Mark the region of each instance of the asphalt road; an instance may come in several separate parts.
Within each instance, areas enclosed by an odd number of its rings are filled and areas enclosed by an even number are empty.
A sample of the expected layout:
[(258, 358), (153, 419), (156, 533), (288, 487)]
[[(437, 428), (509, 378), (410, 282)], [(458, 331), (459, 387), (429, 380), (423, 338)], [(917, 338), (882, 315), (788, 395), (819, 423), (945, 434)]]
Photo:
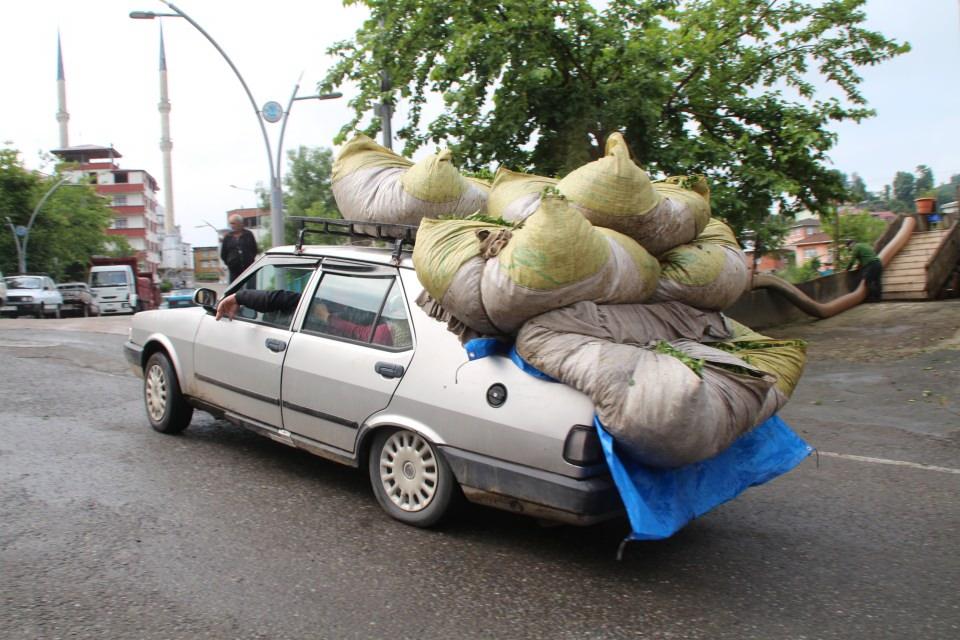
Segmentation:
[(590, 528), (544, 527), (529, 519), (471, 506), (444, 529), (429, 532), (402, 526), (380, 512), (363, 473), (320, 460), (200, 414), (181, 437), (159, 435), (146, 426), (139, 380), (128, 373), (121, 355), (125, 319), (0, 321), (0, 638), (23, 638), (828, 638), (960, 638), (960, 399), (960, 301), (921, 305), (868, 305), (828, 321), (793, 326), (773, 333), (810, 339), (810, 366), (784, 416), (820, 453), (793, 472), (716, 509), (665, 542), (631, 543), (619, 563), (614, 556), (627, 524), (621, 520)]

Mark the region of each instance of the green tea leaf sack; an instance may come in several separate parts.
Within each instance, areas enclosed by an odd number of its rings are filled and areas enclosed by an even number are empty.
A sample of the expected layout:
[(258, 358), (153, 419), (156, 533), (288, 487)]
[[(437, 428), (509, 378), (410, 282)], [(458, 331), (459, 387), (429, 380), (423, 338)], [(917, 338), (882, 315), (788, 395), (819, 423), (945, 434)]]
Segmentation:
[(678, 178), (658, 183), (652, 183), (645, 171), (632, 160), (629, 149), (620, 133), (613, 133), (607, 139), (604, 157), (578, 168), (559, 181), (557, 188), (592, 224), (618, 231), (634, 239), (652, 254), (658, 256), (667, 250), (695, 239), (705, 226), (710, 217), (709, 193), (704, 180)]
[(500, 167), (495, 175), (487, 203), (487, 211), (489, 216), (517, 223), (522, 222), (539, 208), (541, 194), (545, 188), (554, 186), (558, 183), (556, 179), (516, 172)]
[(500, 333), (499, 329), (491, 322), (483, 306), (480, 291), (480, 283), (488, 256), (497, 252), (499, 246), (510, 238), (510, 228), (491, 223), (472, 219), (462, 220), (446, 220), (424, 219), (420, 224), (412, 258), (418, 278), (432, 298), (461, 322), (478, 333), (492, 335)]
[(588, 302), (549, 312), (528, 321), (517, 335), (516, 347), (520, 355), (534, 367), (592, 397), (599, 418), (620, 447), (645, 464), (660, 467), (676, 467), (704, 460), (726, 449), (737, 438), (772, 415), (786, 403), (788, 396), (777, 387), (778, 377), (728, 352), (703, 342), (734, 337), (723, 315), (702, 311), (677, 303), (629, 305), (596, 305)]
[[(432, 297), (456, 318), (481, 333), (512, 334), (527, 320), (544, 312), (586, 300), (604, 303), (642, 302), (652, 295), (659, 277), (659, 263), (634, 241), (614, 231), (596, 228), (569, 206), (565, 198), (555, 193), (544, 194), (535, 213), (528, 217), (521, 229), (497, 230), (494, 236), (475, 237), (468, 241), (460, 234), (488, 232), (488, 227), (473, 227), (456, 220), (423, 221), (414, 253), (414, 262), (419, 278)], [(485, 260), (478, 283), (477, 276), (480, 266), (474, 257)]]
[(415, 163), (378, 144), (366, 136), (358, 135), (342, 148), (333, 166), (332, 190), (343, 219), (384, 223), (417, 225), (422, 218), (436, 218), (442, 216), (462, 218), (485, 210), (489, 186), (482, 181), (463, 177), (452, 163), (452, 153), (448, 150), (440, 151)]
[(747, 289), (749, 282), (746, 258), (733, 233), (727, 225), (712, 218), (694, 242), (673, 248), (660, 256), (661, 277), (652, 301), (679, 301), (701, 309), (722, 310), (732, 305)]

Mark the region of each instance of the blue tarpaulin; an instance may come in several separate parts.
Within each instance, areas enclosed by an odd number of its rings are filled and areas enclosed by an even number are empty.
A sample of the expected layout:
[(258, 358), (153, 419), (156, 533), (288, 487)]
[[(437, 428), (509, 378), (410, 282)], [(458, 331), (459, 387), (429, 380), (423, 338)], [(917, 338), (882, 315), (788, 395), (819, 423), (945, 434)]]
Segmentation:
[[(617, 449), (614, 439), (604, 428), (598, 418), (594, 418), (607, 463), (626, 509), (632, 530), (626, 540), (655, 540), (670, 537), (693, 519), (736, 497), (748, 488), (762, 484), (793, 469), (812, 452), (812, 448), (793, 432), (785, 422), (775, 415), (742, 436), (723, 452), (707, 460), (677, 468), (663, 469), (643, 465)], [(553, 379), (523, 360), (511, 344), (492, 338), (481, 338), (468, 341), (464, 346), (470, 360), (497, 355), (508, 357), (520, 368), (531, 375), (549, 380)]]
[(734, 498), (750, 487), (762, 484), (791, 470), (813, 451), (782, 419), (775, 415), (742, 436), (727, 449), (710, 459), (678, 468), (664, 469), (648, 467), (617, 451), (615, 441), (595, 417), (595, 422), (608, 465), (625, 506), (632, 530), (628, 540), (655, 540), (669, 537), (693, 519)]

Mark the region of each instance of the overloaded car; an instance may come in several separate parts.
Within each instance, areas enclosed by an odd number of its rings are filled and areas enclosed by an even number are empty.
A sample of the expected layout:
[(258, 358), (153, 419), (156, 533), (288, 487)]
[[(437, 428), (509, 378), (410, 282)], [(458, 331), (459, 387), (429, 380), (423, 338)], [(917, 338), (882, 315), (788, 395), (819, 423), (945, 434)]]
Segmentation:
[(216, 292), (198, 288), (195, 308), (146, 311), (134, 316), (124, 354), (142, 380), (148, 423), (159, 433), (178, 434), (188, 427), (197, 409), (290, 446), (367, 472), (377, 501), (390, 516), (407, 524), (424, 527), (436, 524), (462, 499), (544, 519), (586, 525), (623, 513), (623, 506), (609, 472), (593, 424), (594, 407), (590, 398), (570, 387), (529, 375), (504, 354), (470, 360), (458, 337), (415, 303), (424, 290), (415, 273), (408, 245), (398, 241), (391, 247), (325, 245), (277, 247), (268, 251), (224, 291), (227, 296), (244, 289), (278, 293), (295, 303), (287, 309), (264, 312), (241, 306), (234, 319), (215, 319)]
[(21, 274), (3, 278), (7, 288), (7, 295), (5, 304), (0, 309), (0, 314), (7, 316), (33, 315), (37, 318), (52, 317), (59, 318), (63, 302), (63, 298), (52, 278), (44, 274)]
[(94, 296), (85, 282), (68, 282), (58, 284), (57, 287), (63, 297), (63, 303), (61, 309), (61, 313), (69, 313), (84, 317), (96, 316), (100, 315), (100, 309)]

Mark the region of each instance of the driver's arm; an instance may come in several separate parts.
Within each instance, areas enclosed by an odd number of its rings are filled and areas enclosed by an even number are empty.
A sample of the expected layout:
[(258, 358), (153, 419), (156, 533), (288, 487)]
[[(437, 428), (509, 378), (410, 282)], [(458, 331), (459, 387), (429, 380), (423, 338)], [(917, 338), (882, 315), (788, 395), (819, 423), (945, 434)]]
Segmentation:
[(282, 290), (256, 290), (242, 289), (226, 297), (218, 304), (216, 316), (217, 320), (225, 316), (232, 320), (240, 305), (260, 312), (285, 311), (294, 311), (301, 297), (300, 293)]

